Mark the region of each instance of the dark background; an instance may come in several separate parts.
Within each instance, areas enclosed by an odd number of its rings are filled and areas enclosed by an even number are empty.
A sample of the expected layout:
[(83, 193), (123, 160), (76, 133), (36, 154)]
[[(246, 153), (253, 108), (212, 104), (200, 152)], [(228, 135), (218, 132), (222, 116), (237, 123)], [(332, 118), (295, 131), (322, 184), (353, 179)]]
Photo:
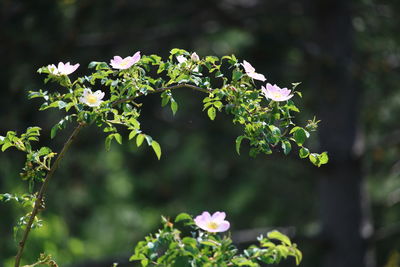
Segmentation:
[[(163, 158), (159, 162), (149, 147), (138, 148), (125, 139), (125, 146), (113, 146), (110, 152), (105, 152), (103, 134), (95, 128), (85, 130), (62, 164), (49, 188), (43, 228), (34, 230), (29, 240), (24, 258), (31, 264), (42, 251), (50, 252), (61, 266), (110, 266), (113, 261), (126, 262), (136, 242), (159, 226), (160, 215), (174, 216), (181, 211), (196, 215), (204, 210), (227, 211), (235, 241), (244, 246), (258, 234), (273, 228), (283, 227), (299, 245), (305, 256), (301, 266), (322, 267), (399, 266), (400, 201), (399, 156), (400, 130), (399, 126), (400, 92), (399, 0), (355, 0), (194, 0), (190, 1), (162, 0), (137, 1), (75, 0), (30, 1), (0, 0), (0, 83), (2, 96), (0, 100), (0, 128), (2, 135), (8, 130), (24, 131), (28, 126), (38, 125), (43, 128), (42, 143), (58, 151), (71, 130), (67, 129), (54, 140), (50, 140), (48, 133), (60, 116), (56, 111), (37, 112), (40, 101), (26, 99), (28, 90), (46, 88), (36, 71), (39, 67), (61, 61), (81, 64), (77, 74), (84, 74), (89, 61), (107, 61), (115, 55), (128, 56), (139, 50), (144, 54), (160, 54), (165, 58), (171, 49), (176, 47), (198, 52), (199, 56), (235, 54), (238, 58), (247, 60), (272, 83), (277, 83), (284, 87), (299, 81), (304, 98), (295, 100), (304, 113), (297, 120), (302, 123), (316, 115), (322, 121), (318, 134), (312, 138), (309, 145), (316, 151), (329, 151), (330, 163), (318, 169), (306, 161), (278, 154), (250, 159), (244, 144), (241, 157), (235, 153), (234, 141), (240, 130), (221, 112), (213, 123), (201, 111), (201, 93), (184, 90), (173, 93), (179, 104), (179, 112), (173, 117), (170, 110), (160, 108), (160, 96), (152, 95), (143, 100), (142, 129), (159, 141), (163, 149)], [(11, 266), (16, 250), (11, 228), (26, 210), (15, 205), (2, 203), (0, 207), (0, 266)], [(24, 154), (8, 151), (0, 155), (0, 192), (23, 193), (28, 186), (20, 180), (18, 174), (24, 162)], [(281, 266), (294, 266), (294, 260), (289, 260)]]

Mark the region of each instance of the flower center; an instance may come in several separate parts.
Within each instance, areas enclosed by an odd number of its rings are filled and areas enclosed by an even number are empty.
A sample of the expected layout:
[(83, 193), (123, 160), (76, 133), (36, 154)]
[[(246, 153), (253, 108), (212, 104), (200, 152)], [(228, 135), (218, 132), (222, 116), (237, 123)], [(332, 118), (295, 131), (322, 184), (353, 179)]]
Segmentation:
[(123, 61), (119, 64), (123, 67), (126, 67), (124, 66), (128, 65), (129, 61), (128, 63), (129, 60), (127, 59), (123, 59), (125, 60), (121, 60)]
[(90, 95), (87, 95), (86, 99), (89, 104), (96, 104), (98, 100), (93, 94), (88, 94)]
[(273, 97), (276, 98), (280, 98), (282, 95), (280, 93), (276, 92), (277, 93), (273, 93)]
[(216, 230), (218, 228), (218, 224), (214, 222), (209, 222), (208, 224), (207, 222), (207, 227), (210, 229)]

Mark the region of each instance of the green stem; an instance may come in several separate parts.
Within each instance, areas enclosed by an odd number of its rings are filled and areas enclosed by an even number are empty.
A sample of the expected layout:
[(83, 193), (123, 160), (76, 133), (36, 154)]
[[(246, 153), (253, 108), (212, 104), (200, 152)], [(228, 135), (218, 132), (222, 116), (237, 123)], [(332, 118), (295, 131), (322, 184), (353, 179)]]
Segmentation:
[(64, 155), (71, 145), (80, 131), (86, 124), (80, 123), (74, 130), (64, 145), (50, 169), (45, 178), (42, 184), (38, 194), (32, 211), (21, 240), (19, 243), (19, 248), (17, 254), (15, 258), (15, 267), (19, 267), (24, 248), (33, 223), (36, 216), (43, 208), (43, 199), (45, 195), (50, 179), (53, 177), (54, 173), (58, 167), (60, 162)]

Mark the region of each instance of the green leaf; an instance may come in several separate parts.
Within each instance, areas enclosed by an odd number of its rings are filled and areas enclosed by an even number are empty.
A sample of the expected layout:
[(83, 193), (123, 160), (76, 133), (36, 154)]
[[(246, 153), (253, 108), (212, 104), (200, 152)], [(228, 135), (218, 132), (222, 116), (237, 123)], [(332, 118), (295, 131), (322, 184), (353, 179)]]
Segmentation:
[(148, 259), (144, 259), (141, 261), (141, 265), (145, 267), (149, 264), (149, 260)]
[(303, 258), (303, 253), (301, 253), (301, 251), (296, 248), (295, 251), (296, 265), (299, 265), (301, 261)]
[(309, 160), (316, 166), (320, 167), (322, 165), (327, 163), (329, 159), (327, 152), (323, 152), (322, 154), (315, 153), (311, 153), (309, 156)]
[(203, 103), (206, 103), (211, 101), (214, 100), (209, 97), (206, 97), (203, 99)]
[(61, 109), (65, 108), (67, 106), (67, 102), (66, 104), (65, 102), (60, 100), (59, 102), (58, 100), (58, 108)]
[(209, 63), (213, 64), (219, 60), (218, 57), (212, 56), (206, 56), (205, 61)]
[(275, 230), (268, 233), (267, 236), (270, 239), (275, 239), (280, 241), (288, 245), (289, 246), (293, 245), (292, 244), (290, 240), (287, 236), (283, 234), (278, 231)]
[(237, 257), (232, 259), (232, 263), (236, 265), (234, 266), (248, 266), (253, 267), (253, 266), (255, 267), (260, 265), (256, 263), (255, 263), (252, 261), (244, 257)]
[(115, 140), (120, 144), (122, 144), (122, 137), (119, 133), (115, 133), (114, 136)]
[(301, 84), (301, 82), (295, 82), (297, 83), (292, 83), (292, 89), (294, 90), (297, 86)]
[(2, 149), (2, 153), (3, 152), (10, 147), (14, 145), (10, 142), (5, 142), (2, 146), (1, 151)]
[(182, 74), (178, 76), (175, 80), (177, 83), (184, 83), (189, 81), (189, 76), (186, 74)]
[(152, 137), (148, 135), (144, 135), (145, 138), (148, 145), (151, 146), (153, 141)]
[(48, 103), (47, 102), (43, 103), (43, 104), (40, 108), (39, 110), (46, 110), (46, 109), (59, 107), (58, 103), (61, 101), (56, 101), (54, 102), (53, 102), (48, 105)]
[(71, 101), (70, 104), (69, 102), (65, 108), (66, 111), (68, 112), (74, 105), (73, 101), (72, 103)]
[(51, 132), (51, 136), (50, 136), (52, 140), (55, 136), (56, 136), (57, 132), (60, 128), (59, 124), (58, 123), (52, 127)]
[(299, 112), (301, 111), (297, 108), (292, 100), (289, 100), (287, 104), (286, 103), (286, 107), (290, 110), (294, 111), (295, 112)]
[(304, 147), (303, 147), (299, 150), (299, 154), (300, 158), (304, 158), (308, 157), (310, 153), (308, 149)]
[(153, 140), (151, 144), (152, 147), (154, 151), (155, 152), (158, 159), (159, 161), (161, 157), (161, 148), (158, 142), (157, 142)]
[(139, 129), (140, 129), (140, 124), (135, 118), (131, 117), (128, 121), (134, 128)]
[(297, 126), (293, 128), (292, 128), (289, 133), (290, 134), (291, 134), (298, 130), (299, 129), (301, 129), (301, 127)]
[[(291, 134), (293, 131), (293, 137), (297, 144), (297, 145), (302, 146), (306, 140), (309, 136), (309, 133), (307, 131), (300, 127), (295, 127), (291, 130)], [(295, 130), (295, 131), (292, 130), (296, 129)]]
[(295, 253), (296, 265), (299, 265), (302, 259), (302, 252), (296, 248), (295, 249)]
[(220, 101), (216, 101), (213, 103), (214, 107), (215, 107), (219, 110), (221, 110), (222, 106), (223, 108), (223, 103)]
[(40, 135), (40, 132), (41, 128), (37, 126), (33, 126), (35, 127), (28, 127), (26, 131), (26, 133), (32, 135), (32, 134), (39, 135)]
[(139, 134), (138, 136), (137, 134), (136, 141), (137, 147), (140, 147), (144, 140), (145, 136), (144, 134)]
[(164, 95), (165, 91), (161, 96), (162, 97), (161, 106), (163, 107), (167, 105), (171, 97), (169, 95), (165, 94)]
[(196, 239), (189, 237), (185, 237), (182, 239), (182, 243), (186, 245), (188, 245), (194, 248), (197, 246), (197, 243)]
[(46, 155), (52, 152), (52, 150), (50, 148), (46, 147), (41, 147), (39, 151), (38, 152), (37, 156), (41, 157), (42, 156)]
[(319, 167), (319, 163), (318, 154), (316, 153), (312, 153), (309, 155), (309, 159), (314, 165)]
[(223, 75), (221, 71), (217, 71), (215, 74), (215, 78), (219, 78), (224, 76)]
[(275, 248), (276, 245), (272, 242), (268, 241), (267, 242), (263, 241), (267, 239), (264, 239), (261, 244), (262, 247), (273, 248)]
[(180, 54), (187, 54), (189, 53), (185, 50), (176, 48), (173, 48), (170, 52), (171, 55), (174, 55), (179, 53)]
[(113, 138), (113, 135), (111, 134), (107, 136), (105, 140), (105, 147), (107, 151), (109, 151), (111, 146), (111, 142)]
[(246, 137), (244, 136), (238, 136), (236, 139), (235, 144), (236, 142), (236, 150), (238, 154), (239, 156), (240, 154), (240, 148), (242, 140)]
[(288, 155), (290, 153), (291, 149), (291, 143), (288, 141), (282, 141), (282, 149), (285, 155)]
[(280, 245), (276, 246), (277, 251), (278, 250), (282, 257), (286, 258), (288, 256), (289, 252), (289, 248), (283, 245)]
[(280, 136), (281, 134), (281, 132), (279, 128), (273, 125), (269, 125), (269, 129), (271, 130), (272, 134), (276, 136)]
[(216, 116), (216, 109), (214, 107), (210, 107), (207, 112), (208, 116), (211, 120), (214, 120)]
[(89, 63), (88, 68), (91, 69), (89, 68), (94, 68), (99, 62), (93, 61)]
[(177, 222), (190, 220), (191, 222), (192, 218), (189, 214), (185, 213), (180, 213), (180, 214), (176, 216), (175, 220), (176, 224)]
[(142, 254), (138, 255), (134, 255), (136, 254), (132, 255), (129, 259), (129, 261), (136, 261), (145, 259), (145, 255)]
[(176, 101), (172, 98), (171, 99), (171, 109), (173, 113), (174, 116), (175, 114), (176, 113), (178, 109), (178, 105)]
[(217, 247), (221, 244), (207, 240), (205, 240), (200, 242), (200, 243), (204, 245), (215, 247)]
[(319, 158), (321, 165), (328, 163), (329, 159), (328, 153), (326, 152), (324, 152), (320, 154)]
[(243, 75), (244, 74), (240, 71), (234, 70), (232, 74), (232, 78), (234, 81), (238, 81)]
[(136, 135), (138, 132), (136, 130), (132, 130), (129, 135), (129, 140), (133, 139)]

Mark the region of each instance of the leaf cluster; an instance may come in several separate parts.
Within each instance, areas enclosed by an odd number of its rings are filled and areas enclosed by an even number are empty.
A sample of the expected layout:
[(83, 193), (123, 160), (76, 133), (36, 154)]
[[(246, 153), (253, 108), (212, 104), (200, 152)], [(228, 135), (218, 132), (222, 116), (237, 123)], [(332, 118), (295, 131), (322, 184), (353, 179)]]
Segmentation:
[(21, 267), (29, 267), (42, 266), (44, 265), (50, 267), (58, 267), (59, 265), (53, 260), (51, 255), (47, 255), (43, 253), (41, 253), (36, 263), (31, 264), (29, 265), (25, 265)]
[[(247, 75), (238, 59), (233, 55), (220, 58), (213, 56), (207, 56), (203, 58), (195, 57), (186, 50), (174, 48), (170, 51), (170, 55), (166, 61), (156, 55), (142, 56), (139, 62), (127, 69), (119, 70), (113, 69), (105, 62), (91, 62), (89, 66), (93, 73), (71, 81), (68, 76), (53, 75), (47, 67), (40, 68), (38, 72), (47, 74), (45, 82), (53, 81), (64, 88), (64, 92), (59, 91), (53, 92), (40, 90), (30, 92), (30, 98), (42, 97), (44, 101), (40, 109), (57, 108), (66, 112), (66, 116), (55, 125), (51, 132), (51, 137), (55, 136), (58, 130), (65, 128), (66, 124), (74, 119), (89, 124), (94, 124), (103, 129), (107, 136), (105, 140), (106, 148), (110, 149), (112, 141), (122, 144), (123, 138), (119, 132), (119, 127), (126, 127), (129, 131), (129, 140), (136, 138), (136, 143), (139, 147), (145, 138), (148, 145), (152, 147), (158, 158), (161, 158), (161, 146), (148, 135), (141, 131), (139, 118), (142, 108), (141, 98), (146, 95), (154, 93), (160, 93), (162, 107), (169, 105), (174, 115), (178, 111), (179, 106), (172, 93), (173, 89), (188, 88), (206, 93), (203, 102), (203, 109), (211, 120), (215, 120), (218, 112), (224, 111), (228, 114), (233, 116), (232, 122), (243, 127), (243, 134), (237, 137), (236, 146), (238, 154), (243, 140), (247, 140), (251, 148), (249, 152), (252, 157), (260, 153), (270, 154), (274, 151), (282, 151), (287, 156), (295, 144), (298, 148), (299, 158), (308, 158), (315, 165), (320, 166), (327, 163), (328, 157), (326, 151), (322, 154), (311, 153), (305, 145), (306, 141), (310, 136), (310, 132), (316, 130), (319, 121), (311, 120), (304, 126), (297, 125), (295, 121), (295, 114), (301, 112), (293, 100), (279, 102), (268, 99), (262, 94), (258, 84), (251, 77)], [(106, 98), (99, 107), (90, 107), (79, 101), (84, 89), (99, 90), (106, 92)], [(299, 83), (293, 83), (291, 90), (296, 96), (301, 97), (301, 93), (296, 89)]]
[(39, 139), (41, 128), (39, 127), (29, 127), (26, 132), (18, 136), (16, 132), (12, 131), (8, 131), (5, 136), (0, 136), (0, 142), (1, 150), (4, 151), (12, 147), (16, 148), (16, 149), (26, 153), (26, 160), (25, 165), (22, 169), (20, 175), (22, 179), (28, 181), (30, 186), (30, 191), (32, 191), (33, 186), (35, 182), (42, 182), (47, 172), (50, 170), (51, 166), (52, 160), (56, 155), (50, 148), (46, 147), (41, 147), (37, 149), (33, 149), (31, 142), (34, 141), (39, 141)]
[(258, 240), (260, 244), (251, 246), (243, 251), (239, 251), (229, 236), (205, 232), (199, 229), (195, 224), (191, 216), (185, 213), (180, 213), (173, 222), (163, 217), (162, 219), (163, 227), (156, 233), (145, 237), (145, 240), (139, 242), (135, 248), (134, 253), (130, 258), (131, 261), (138, 261), (143, 266), (166, 266), (185, 267), (204, 266), (209, 267), (218, 266), (222, 267), (227, 266), (248, 266), (255, 267), (259, 266), (263, 263), (271, 264), (278, 263), (282, 260), (290, 256), (295, 258), (297, 266), (302, 258), (302, 254), (287, 236), (277, 231), (268, 232), (267, 237), (260, 236)]

